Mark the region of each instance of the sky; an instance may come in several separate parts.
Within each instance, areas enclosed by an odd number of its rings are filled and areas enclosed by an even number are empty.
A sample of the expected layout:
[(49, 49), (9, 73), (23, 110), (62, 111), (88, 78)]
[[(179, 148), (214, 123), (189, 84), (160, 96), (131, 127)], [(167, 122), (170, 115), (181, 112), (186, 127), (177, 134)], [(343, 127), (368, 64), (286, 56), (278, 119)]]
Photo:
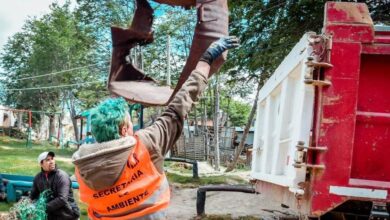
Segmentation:
[[(20, 31), (25, 21), (29, 17), (35, 16), (39, 17), (49, 12), (49, 5), (54, 2), (60, 3), (61, 5), (65, 3), (65, 0), (0, 0), (0, 50), (1, 50), (9, 37), (16, 33)], [(156, 12), (157, 16), (162, 13), (160, 8)], [(75, 3), (75, 0), (70, 1)], [(158, 4), (153, 5), (154, 6)]]
[(22, 27), (24, 23), (27, 18), (35, 16), (40, 17), (45, 14), (49, 12), (49, 5), (54, 2), (59, 2), (57, 3), (63, 4), (66, 0), (57, 0), (59, 1), (51, 0), (0, 0), (0, 50), (2, 51), (4, 45), (7, 41), (7, 39), (17, 32), (21, 31)]
[[(7, 41), (7, 39), (16, 33), (22, 30), (22, 27), (25, 21), (30, 17), (40, 17), (49, 12), (50, 11), (49, 7), (51, 3), (56, 2), (60, 3), (61, 5), (65, 3), (65, 0), (0, 0), (0, 52), (2, 52), (3, 48)], [(162, 13), (160, 10), (157, 10), (157, 15)], [(4, 72), (0, 66), (0, 73)], [(70, 1), (75, 3), (75, 0)], [(1, 79), (1, 73), (0, 76)]]

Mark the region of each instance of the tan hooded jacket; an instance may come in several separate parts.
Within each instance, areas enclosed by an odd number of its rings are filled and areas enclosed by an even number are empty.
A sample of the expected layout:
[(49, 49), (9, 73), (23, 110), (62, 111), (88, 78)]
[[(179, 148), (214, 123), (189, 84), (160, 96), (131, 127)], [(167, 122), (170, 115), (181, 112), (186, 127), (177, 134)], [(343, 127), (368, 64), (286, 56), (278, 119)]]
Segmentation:
[[(148, 149), (151, 158), (155, 166), (160, 173), (163, 173), (163, 167), (164, 157), (181, 135), (185, 116), (189, 113), (194, 102), (196, 101), (207, 86), (207, 80), (204, 73), (194, 70), (167, 108), (154, 124), (135, 133)], [(118, 179), (121, 174), (129, 155), (131, 149), (136, 143), (136, 139), (131, 136), (101, 143), (83, 145), (73, 154), (72, 161), (77, 167), (81, 175), (83, 180), (91, 189), (100, 190), (113, 185)]]

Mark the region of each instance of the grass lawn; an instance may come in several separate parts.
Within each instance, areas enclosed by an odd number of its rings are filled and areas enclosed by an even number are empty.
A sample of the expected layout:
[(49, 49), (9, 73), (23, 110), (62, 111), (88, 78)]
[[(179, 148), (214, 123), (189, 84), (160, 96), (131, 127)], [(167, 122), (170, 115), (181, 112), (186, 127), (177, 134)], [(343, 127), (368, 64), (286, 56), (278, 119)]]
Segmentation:
[(65, 171), (70, 175), (74, 175), (74, 167), (70, 160), (72, 155), (75, 150), (69, 149), (62, 149), (50, 144), (47, 142), (37, 143), (33, 143), (31, 148), (26, 148), (26, 141), (24, 140), (14, 139), (7, 136), (0, 136), (0, 172), (3, 173), (29, 175), (33, 176), (40, 171), (40, 167), (37, 161), (38, 155), (44, 151), (53, 151), (56, 155), (56, 162), (61, 169)]
[[(56, 155), (56, 162), (59, 168), (67, 172), (70, 176), (74, 174), (74, 167), (71, 161), (71, 157), (75, 149), (62, 149), (50, 144), (47, 142), (33, 143), (31, 148), (26, 148), (26, 141), (17, 139), (11, 138), (7, 136), (0, 136), (0, 173), (4, 173), (26, 175), (34, 176), (40, 171), (40, 167), (37, 161), (38, 155), (44, 151), (53, 151)], [(7, 211), (11, 208), (13, 204), (6, 203), (4, 202), (0, 202), (0, 211)], [(87, 219), (86, 205), (79, 203), (82, 215), (80, 219)], [(78, 191), (74, 189), (74, 196), (76, 197), (76, 201), (79, 201), (78, 196)]]
[[(5, 136), (0, 136), (0, 173), (27, 175), (33, 176), (40, 172), (40, 167), (37, 162), (37, 158), (40, 153), (44, 151), (53, 151), (56, 155), (56, 162), (59, 168), (67, 172), (71, 177), (74, 173), (74, 167), (71, 161), (71, 157), (75, 149), (61, 149), (47, 142), (37, 143), (33, 143), (31, 148), (26, 148), (26, 141), (12, 138)], [(242, 179), (238, 177), (222, 175), (218, 176), (202, 177), (198, 179), (193, 179), (191, 175), (192, 171), (191, 167), (184, 167), (183, 164), (175, 164), (175, 162), (165, 162), (165, 167), (170, 167), (174, 170), (187, 175), (180, 175), (172, 173), (167, 173), (167, 176), (170, 183), (178, 183), (182, 185), (182, 187), (197, 187), (201, 185), (235, 183), (244, 183)], [(87, 208), (84, 204), (79, 203), (80, 210), (82, 215), (80, 219), (87, 219)], [(9, 204), (4, 202), (0, 202), (0, 212), (8, 211), (13, 204)], [(78, 196), (78, 190), (74, 190), (74, 194), (76, 201), (79, 201)]]

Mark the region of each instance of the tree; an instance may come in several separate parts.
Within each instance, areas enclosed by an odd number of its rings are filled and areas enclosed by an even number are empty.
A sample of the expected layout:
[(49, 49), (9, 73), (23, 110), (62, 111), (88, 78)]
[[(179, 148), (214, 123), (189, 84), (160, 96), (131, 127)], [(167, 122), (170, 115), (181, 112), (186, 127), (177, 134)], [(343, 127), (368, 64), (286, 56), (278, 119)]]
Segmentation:
[(166, 6), (164, 9), (164, 15), (156, 18), (154, 27), (155, 39), (153, 43), (146, 46), (144, 51), (145, 63), (145, 72), (155, 78), (162, 81), (164, 85), (167, 72), (166, 52), (167, 36), (170, 36), (171, 59), (169, 64), (171, 68), (172, 76), (172, 84), (175, 85), (185, 64), (186, 60), (189, 55), (189, 51), (193, 36), (196, 19), (196, 13), (194, 9), (189, 10), (185, 10), (181, 8)]
[[(305, 32), (312, 31), (320, 33), (323, 25), (325, 0), (318, 1), (308, 0), (276, 0), (264, 1), (242, 0), (241, 1), (229, 0), (231, 34), (239, 36), (241, 41), (241, 47), (232, 53), (224, 69), (231, 74), (239, 72), (248, 72), (249, 75), (258, 72), (262, 74), (267, 73), (272, 73), (275, 69)], [(390, 1), (378, 1), (372, 0), (368, 1), (358, 0), (358, 2), (365, 2), (368, 6), (372, 17), (375, 23), (381, 23), (388, 24), (390, 21)], [(350, 2), (355, 2), (355, 0), (347, 0)]]
[[(154, 42), (142, 47), (144, 66), (145, 73), (153, 77), (158, 80), (161, 80), (161, 85), (165, 82), (167, 66), (166, 59), (166, 50), (167, 36), (169, 35), (171, 39), (171, 50), (173, 55), (170, 62), (173, 82), (175, 84), (181, 72), (189, 53), (189, 49), (191, 44), (196, 20), (196, 14), (194, 9), (190, 10), (185, 10), (179, 7), (173, 7), (161, 4), (150, 2), (155, 11), (155, 15), (153, 27), (154, 29)], [(82, 21), (83, 25), (87, 27), (98, 43), (97, 51), (99, 59), (104, 60), (111, 56), (110, 49), (111, 41), (110, 26), (128, 27), (131, 23), (135, 8), (134, 1), (116, 0), (107, 2), (101, 1), (79, 0), (78, 3), (79, 5), (76, 11), (77, 16)]]
[(244, 145), (251, 126), (252, 124), (253, 119), (255, 115), (257, 107), (257, 103), (260, 89), (262, 84), (259, 81), (256, 92), (256, 97), (252, 107), (251, 111), (249, 115), (248, 121), (245, 127), (242, 138), (236, 151), (232, 162), (230, 163), (225, 171), (225, 172), (229, 172), (233, 170), (235, 168), (242, 151), (244, 149)]
[[(113, 25), (125, 27), (131, 22), (134, 11), (134, 2), (121, 0), (106, 2), (99, 1), (79, 0), (78, 5), (74, 11), (70, 10), (70, 1), (61, 6), (56, 3), (50, 6), (51, 12), (40, 18), (30, 18), (25, 24), (22, 31), (10, 38), (1, 56), (1, 64), (8, 73), (2, 84), (5, 88), (4, 101), (13, 107), (48, 111), (58, 111), (61, 104), (71, 97), (75, 104), (70, 111), (76, 115), (81, 109), (91, 107), (103, 97), (109, 95), (103, 83), (89, 83), (96, 81), (104, 82), (107, 78), (109, 70), (108, 66), (111, 45), (110, 26)], [(188, 55), (189, 45), (192, 39), (192, 33), (195, 19), (191, 20), (188, 15), (193, 12), (167, 6), (162, 8), (168, 12), (156, 19), (156, 41), (163, 42), (148, 45), (143, 51), (146, 66), (152, 66), (147, 71), (161, 79), (165, 69), (164, 64), (159, 68), (154, 68), (156, 63), (166, 59), (164, 54), (166, 35), (171, 35), (173, 44), (172, 46), (175, 56), (170, 60), (173, 67), (174, 79), (177, 79)], [(80, 84), (65, 88), (35, 89), (36, 88), (58, 86), (71, 84)], [(75, 67), (84, 67), (69, 71), (63, 71)], [(34, 115), (34, 121), (39, 120), (39, 115)], [(45, 77), (38, 76), (45, 73)], [(30, 90), (25, 88), (35, 88)], [(179, 19), (175, 18), (179, 15)]]
[[(97, 81), (102, 78), (97, 74), (91, 74), (91, 72), (97, 72), (98, 68), (108, 64), (102, 64), (91, 65), (93, 56), (92, 49), (95, 43), (94, 39), (88, 33), (83, 26), (80, 25), (74, 14), (70, 9), (69, 1), (62, 6), (55, 3), (50, 6), (51, 12), (45, 15), (41, 18), (31, 18), (27, 20), (21, 32), (11, 37), (5, 46), (4, 51), (1, 55), (2, 59), (1, 64), (4, 69), (8, 72), (4, 84), (6, 88), (5, 103), (16, 108), (30, 109), (48, 112), (57, 112), (60, 108), (61, 104), (64, 100), (65, 94), (69, 91), (82, 97), (83, 96), (82, 89), (91, 89), (100, 90), (104, 87), (102, 82), (95, 82), (93, 86), (88, 83), (94, 80)], [(72, 84), (81, 84), (78, 87), (74, 86), (62, 87), (62, 85), (69, 85)], [(36, 122), (40, 119), (39, 115), (33, 115)], [(75, 69), (72, 71), (65, 71), (63, 70)], [(80, 66), (84, 68), (74, 68)]]
[[(259, 1), (245, 0), (239, 1), (229, 0), (229, 5), (231, 12), (231, 34), (239, 36), (241, 40), (241, 47), (232, 53), (224, 69), (231, 77), (231, 83), (236, 84), (242, 81), (248, 82), (251, 79), (259, 82), (259, 90), (266, 80), (271, 75), (287, 54), (305, 32), (312, 31), (320, 33), (323, 23), (325, 1), (297, 0), (281, 0)], [(358, 2), (363, 2), (367, 3), (372, 17), (376, 23), (388, 23), (390, 19), (390, 3), (385, 1), (366, 1), (358, 0)], [(233, 170), (237, 162), (238, 157), (246, 138), (242, 138), (238, 151), (236, 152), (235, 159), (229, 167), (227, 171)], [(251, 113), (248, 119), (247, 128), (253, 119), (256, 106), (256, 100), (253, 105)], [(243, 137), (247, 136), (245, 131)]]
[(231, 12), (231, 34), (240, 36), (241, 41), (241, 45), (237, 50), (230, 54), (230, 57), (224, 68), (230, 77), (229, 84), (238, 84), (243, 81), (247, 84), (251, 81), (257, 82), (256, 96), (244, 130), (243, 137), (236, 152), (232, 163), (230, 163), (226, 171), (228, 172), (234, 169), (245, 142), (256, 111), (258, 95), (259, 91), (264, 83), (298, 40), (308, 30), (320, 30), (322, 20), (319, 15), (323, 12), (323, 4), (319, 4), (318, 1), (278, 1), (274, 0), (268, 1), (256, 1), (244, 0), (242, 1), (229, 1)]

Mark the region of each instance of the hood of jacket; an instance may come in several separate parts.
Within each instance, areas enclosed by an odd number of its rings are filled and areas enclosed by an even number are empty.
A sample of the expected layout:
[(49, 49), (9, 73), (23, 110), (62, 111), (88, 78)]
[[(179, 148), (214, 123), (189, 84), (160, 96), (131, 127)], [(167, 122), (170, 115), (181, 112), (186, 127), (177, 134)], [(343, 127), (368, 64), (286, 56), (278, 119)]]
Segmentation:
[(131, 149), (136, 145), (136, 138), (130, 136), (106, 142), (81, 145), (79, 149), (72, 155), (72, 162), (77, 168), (81, 178), (88, 187), (94, 190), (101, 190), (114, 185), (119, 178), (128, 159)]

